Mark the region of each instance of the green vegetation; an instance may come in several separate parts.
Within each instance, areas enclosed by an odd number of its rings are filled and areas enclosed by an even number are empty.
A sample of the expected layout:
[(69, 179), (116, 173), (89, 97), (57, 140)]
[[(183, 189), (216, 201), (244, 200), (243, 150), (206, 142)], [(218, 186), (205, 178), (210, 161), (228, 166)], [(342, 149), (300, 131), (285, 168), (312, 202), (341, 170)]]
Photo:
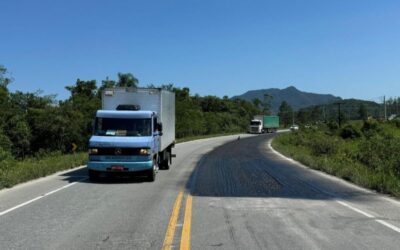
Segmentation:
[(353, 182), (357, 184), (380, 192), (387, 193), (400, 197), (400, 155), (398, 152), (400, 148), (400, 120), (383, 123), (373, 119), (363, 121), (357, 121), (349, 122), (341, 128), (336, 125), (331, 123), (327, 125), (323, 124), (306, 128), (302, 128), (297, 132), (279, 135), (273, 142), (273, 147), (283, 153), (312, 168), (317, 169)]
[[(92, 125), (96, 110), (101, 109), (101, 93), (103, 89), (114, 87), (139, 87), (139, 81), (132, 73), (118, 73), (117, 80), (107, 78), (98, 86), (95, 80), (86, 81), (77, 79), (74, 85), (65, 87), (70, 93), (69, 99), (58, 101), (55, 95), (42, 95), (40, 91), (33, 93), (26, 93), (18, 91), (13, 93), (8, 90), (8, 85), (13, 82), (5, 67), (0, 65), (0, 188), (9, 187), (17, 183), (83, 164), (86, 153), (79, 153), (73, 154), (73, 144), (77, 146), (76, 152), (85, 152), (92, 129)], [(196, 138), (218, 134), (232, 134), (246, 131), (249, 122), (252, 117), (260, 112), (258, 108), (251, 103), (241, 100), (231, 100), (227, 96), (223, 97), (191, 95), (189, 88), (178, 88), (170, 84), (158, 86), (176, 92), (176, 136), (178, 140), (185, 138)], [(157, 87), (152, 84), (146, 87)]]
[(0, 189), (5, 188), (11, 187), (19, 183), (25, 182), (34, 179), (52, 174), (58, 171), (69, 169), (85, 164), (87, 160), (87, 153), (80, 153), (64, 155), (59, 152), (54, 152), (48, 155), (38, 158), (26, 158), (23, 160), (17, 160), (9, 159), (1, 161), (0, 170)]
[[(322, 122), (333, 121), (338, 122), (339, 118), (339, 102), (340, 104), (340, 119), (343, 125), (346, 121), (355, 120), (364, 120), (370, 117), (378, 119), (384, 119), (384, 109), (383, 105), (370, 101), (359, 100), (353, 99), (347, 99), (345, 100), (340, 100), (329, 104), (312, 106), (298, 110), (296, 113), (295, 121), (299, 124), (311, 124), (315, 122)], [(396, 111), (396, 106), (398, 106), (399, 100), (390, 99), (387, 103), (388, 114), (399, 114)]]

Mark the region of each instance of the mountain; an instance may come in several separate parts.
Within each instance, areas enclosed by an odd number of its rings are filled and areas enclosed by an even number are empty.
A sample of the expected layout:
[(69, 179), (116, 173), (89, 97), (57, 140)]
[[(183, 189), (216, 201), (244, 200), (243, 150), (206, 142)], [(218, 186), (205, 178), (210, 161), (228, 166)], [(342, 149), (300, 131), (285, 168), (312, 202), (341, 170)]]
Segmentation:
[(318, 105), (327, 104), (338, 101), (341, 101), (342, 99), (329, 94), (320, 94), (304, 92), (299, 90), (292, 86), (284, 89), (271, 88), (269, 89), (254, 90), (248, 91), (242, 95), (231, 97), (234, 99), (238, 98), (243, 100), (252, 101), (257, 98), (262, 101), (264, 100), (264, 95), (268, 94), (272, 96), (271, 108), (273, 113), (277, 113), (282, 102), (285, 101), (296, 111), (302, 108)]

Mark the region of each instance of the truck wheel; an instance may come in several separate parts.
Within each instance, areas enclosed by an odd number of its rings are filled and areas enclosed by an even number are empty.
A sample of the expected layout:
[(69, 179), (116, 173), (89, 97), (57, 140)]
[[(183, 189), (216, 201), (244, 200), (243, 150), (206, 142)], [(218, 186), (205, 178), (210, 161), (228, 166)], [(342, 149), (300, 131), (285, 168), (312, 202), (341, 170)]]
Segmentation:
[[(171, 157), (171, 153), (169, 152), (164, 152), (163, 154), (163, 158), (162, 156), (163, 160), (160, 161), (159, 164), (160, 169), (167, 170), (170, 168)], [(164, 159), (165, 158), (164, 156), (166, 155), (166, 159)]]
[(164, 170), (168, 170), (170, 167), (169, 163), (169, 159), (162, 161), (161, 166), (162, 169)]
[(94, 182), (98, 181), (98, 172), (97, 172), (93, 170), (89, 169), (88, 172), (89, 180), (90, 182)]
[(150, 182), (154, 182), (156, 178), (157, 165), (156, 160), (153, 160), (153, 165), (152, 169), (148, 170), (147, 174), (146, 178), (147, 176), (147, 181)]

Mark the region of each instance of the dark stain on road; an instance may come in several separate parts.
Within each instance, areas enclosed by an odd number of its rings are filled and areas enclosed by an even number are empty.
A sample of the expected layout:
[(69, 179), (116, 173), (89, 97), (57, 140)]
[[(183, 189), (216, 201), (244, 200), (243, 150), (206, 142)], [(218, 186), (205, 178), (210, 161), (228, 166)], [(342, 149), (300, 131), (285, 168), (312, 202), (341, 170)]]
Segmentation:
[(254, 197), (269, 196), (277, 192), (282, 188), (282, 184), (276, 179), (268, 173), (264, 157), (260, 152), (260, 143), (265, 141), (265, 136), (258, 136), (261, 137), (244, 138), (240, 140), (235, 140), (217, 148), (205, 156), (198, 164), (192, 178), (193, 181), (191, 191), (193, 195), (202, 196)]
[(275, 135), (268, 134), (259, 136), (237, 139), (214, 149), (199, 161), (193, 173), (187, 186), (193, 196), (226, 197), (277, 197), (311, 199), (332, 199), (329, 195), (325, 194), (314, 188), (309, 184), (304, 176), (297, 176), (290, 171), (295, 171), (294, 167), (277, 159), (275, 155), (267, 148), (267, 141)]

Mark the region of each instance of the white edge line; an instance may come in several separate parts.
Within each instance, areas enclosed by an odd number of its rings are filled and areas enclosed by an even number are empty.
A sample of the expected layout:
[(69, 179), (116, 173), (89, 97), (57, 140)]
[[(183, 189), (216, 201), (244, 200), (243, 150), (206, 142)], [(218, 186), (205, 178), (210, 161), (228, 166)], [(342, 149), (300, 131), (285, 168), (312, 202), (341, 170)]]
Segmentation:
[(83, 165), (65, 170), (62, 170), (46, 176), (41, 177), (17, 184), (9, 188), (6, 188), (0, 189), (0, 194), (10, 192), (17, 189), (26, 188), (26, 186), (32, 185), (37, 183), (46, 181), (52, 178), (62, 176), (62, 175), (67, 173), (72, 172), (86, 168), (86, 165)]
[(269, 140), (267, 143), (268, 146), (271, 151), (276, 154), (288, 161), (295, 163), (299, 163), (297, 164), (302, 165), (301, 163), (297, 162), (291, 158), (288, 157), (279, 152), (272, 147), (272, 140)]
[(378, 223), (379, 223), (384, 226), (397, 232), (398, 233), (400, 233), (400, 228), (393, 225), (383, 220), (379, 219), (378, 219), (374, 216), (361, 210), (354, 207), (344, 202), (335, 200), (337, 201), (336, 202), (352, 210), (369, 218), (371, 218)]
[(400, 228), (397, 227), (385, 221), (378, 219), (375, 221), (397, 232), (400, 233)]
[[(371, 218), (375, 221), (388, 228), (399, 233), (400, 233), (400, 228), (393, 225), (385, 221), (380, 219), (376, 219), (376, 217), (370, 214), (352, 206), (342, 201), (336, 200), (336, 202), (352, 210), (369, 218)], [(268, 143), (268, 147), (276, 154), (287, 160), (298, 164), (305, 167), (304, 165), (282, 154), (274, 149), (271, 144), (273, 140), (269, 140)], [(388, 200), (392, 201), (392, 200), (386, 197), (382, 197), (385, 198)], [(355, 186), (358, 188), (361, 188), (357, 186)], [(364, 191), (368, 191), (370, 190), (366, 190)], [(307, 167), (306, 167), (306, 168), (310, 169)]]
[(1, 212), (0, 211), (0, 216), (2, 216), (17, 209), (27, 205), (43, 198), (50, 195), (67, 188), (72, 186), (76, 184), (80, 181), (87, 179), (86, 177), (75, 182), (69, 183), (71, 184), (66, 185), (54, 190), (39, 196), (30, 200), (13, 207)]
[(272, 147), (272, 140), (269, 140), (267, 144), (268, 148), (274, 153), (281, 157), (282, 158), (295, 164), (303, 168), (305, 168), (316, 173), (333, 180), (341, 182), (343, 184), (348, 186), (370, 194), (380, 195), (378, 197), (394, 204), (395, 205), (400, 206), (400, 200), (396, 199), (396, 198), (379, 193), (373, 190), (368, 189), (357, 185), (355, 183), (349, 182), (340, 178), (337, 177), (315, 169), (313, 169), (295, 160), (284, 155), (276, 150)]
[(369, 218), (374, 218), (376, 217), (368, 213), (354, 207), (342, 201), (338, 201), (338, 199), (336, 202), (352, 210)]

